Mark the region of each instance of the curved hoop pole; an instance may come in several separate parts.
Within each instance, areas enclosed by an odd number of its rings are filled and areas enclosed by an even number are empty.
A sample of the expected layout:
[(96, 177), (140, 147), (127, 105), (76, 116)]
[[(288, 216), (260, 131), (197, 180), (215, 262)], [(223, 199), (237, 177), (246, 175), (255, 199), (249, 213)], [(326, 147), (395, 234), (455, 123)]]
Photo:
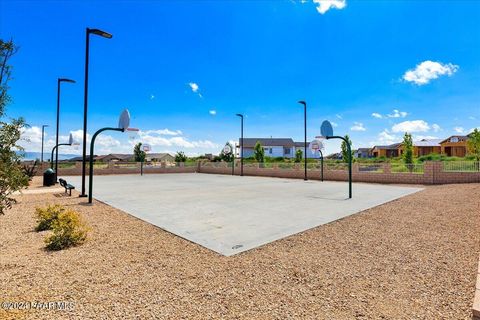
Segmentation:
[(350, 143), (343, 137), (341, 136), (327, 136), (326, 138), (327, 140), (332, 139), (341, 139), (346, 143), (348, 152), (349, 154), (348, 160), (349, 168), (349, 198), (352, 198), (352, 156)]
[(107, 127), (100, 129), (96, 132), (95, 133), (92, 138), (90, 147), (89, 168), (89, 188), (88, 199), (88, 203), (92, 204), (93, 177), (93, 163), (94, 145), (96, 137), (102, 132), (105, 131), (118, 131), (123, 132), (126, 130), (123, 128), (116, 128)]
[(51, 169), (53, 169), (53, 165), (54, 163), (53, 158), (55, 151), (59, 146), (63, 146), (66, 145), (70, 146), (72, 144), (67, 143), (63, 143), (61, 144), (57, 144), (57, 145), (53, 147), (51, 157)]
[(323, 154), (320, 148), (319, 150), (321, 157), (321, 180), (323, 183), (324, 179), (324, 161)]

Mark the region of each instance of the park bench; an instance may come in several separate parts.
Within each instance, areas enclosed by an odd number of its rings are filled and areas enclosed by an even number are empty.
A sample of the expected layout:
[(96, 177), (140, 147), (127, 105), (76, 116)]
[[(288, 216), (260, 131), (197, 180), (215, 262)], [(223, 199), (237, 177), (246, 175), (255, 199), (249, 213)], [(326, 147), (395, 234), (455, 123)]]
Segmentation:
[(71, 195), (71, 193), (72, 189), (76, 189), (75, 188), (73, 185), (69, 184), (68, 184), (66, 180), (60, 178), (59, 181), (60, 185), (65, 188), (65, 192), (66, 194), (68, 189), (69, 192), (70, 197)]

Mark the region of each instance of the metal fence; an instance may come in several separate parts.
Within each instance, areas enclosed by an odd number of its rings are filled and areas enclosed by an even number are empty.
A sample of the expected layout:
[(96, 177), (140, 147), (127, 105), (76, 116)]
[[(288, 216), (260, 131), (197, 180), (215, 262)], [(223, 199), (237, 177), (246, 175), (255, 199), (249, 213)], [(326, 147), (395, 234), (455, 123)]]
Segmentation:
[(472, 161), (444, 161), (443, 164), (443, 171), (446, 172), (480, 172), (480, 162)]
[(422, 163), (414, 164), (394, 163), (390, 163), (390, 169), (392, 173), (406, 173), (419, 174), (423, 174), (424, 172), (424, 164)]
[(358, 169), (359, 172), (370, 173), (384, 173), (384, 165), (382, 164), (370, 163), (372, 164), (362, 163), (357, 163)]

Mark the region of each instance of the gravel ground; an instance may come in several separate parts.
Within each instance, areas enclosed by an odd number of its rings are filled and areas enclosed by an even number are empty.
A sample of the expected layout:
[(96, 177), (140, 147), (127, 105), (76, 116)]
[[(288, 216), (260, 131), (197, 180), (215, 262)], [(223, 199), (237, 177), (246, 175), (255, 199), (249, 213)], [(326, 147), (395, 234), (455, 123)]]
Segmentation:
[[(20, 195), (18, 204), (0, 218), (0, 277), (2, 291), (0, 301), (69, 301), (75, 304), (69, 311), (38, 310), (20, 311), (7, 311), (0, 309), (0, 319), (95, 319), (99, 318), (224, 319), (470, 319), (480, 247), (480, 184), (460, 184), (456, 185), (429, 186), (423, 191), (232, 257), (224, 257), (173, 235), (100, 202), (92, 206), (84, 205), (85, 199), (61, 196), (54, 193)], [(89, 239), (84, 245), (54, 253), (45, 251), (43, 242), (46, 232), (37, 233), (33, 231), (35, 225), (34, 208), (48, 203), (60, 203), (73, 208), (80, 213), (92, 229)], [(38, 188), (39, 178), (33, 184)]]

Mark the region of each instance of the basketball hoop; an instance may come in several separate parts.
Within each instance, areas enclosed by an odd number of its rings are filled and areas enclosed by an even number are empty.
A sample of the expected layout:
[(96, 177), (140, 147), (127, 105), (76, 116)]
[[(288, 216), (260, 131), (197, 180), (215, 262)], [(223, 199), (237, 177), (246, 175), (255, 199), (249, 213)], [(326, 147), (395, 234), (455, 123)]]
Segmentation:
[(229, 145), (225, 145), (223, 149), (224, 154), (228, 154), (232, 153), (232, 149)]
[(323, 137), (317, 137), (319, 136), (315, 137), (315, 140), (311, 141), (309, 145), (309, 147), (312, 152), (312, 153), (316, 154), (319, 150), (324, 149), (323, 141)]
[(142, 150), (145, 152), (150, 152), (151, 150), (151, 146), (148, 144), (143, 144), (142, 146)]
[(126, 128), (125, 131), (127, 133), (129, 141), (135, 141), (139, 139), (139, 129), (137, 128)]

